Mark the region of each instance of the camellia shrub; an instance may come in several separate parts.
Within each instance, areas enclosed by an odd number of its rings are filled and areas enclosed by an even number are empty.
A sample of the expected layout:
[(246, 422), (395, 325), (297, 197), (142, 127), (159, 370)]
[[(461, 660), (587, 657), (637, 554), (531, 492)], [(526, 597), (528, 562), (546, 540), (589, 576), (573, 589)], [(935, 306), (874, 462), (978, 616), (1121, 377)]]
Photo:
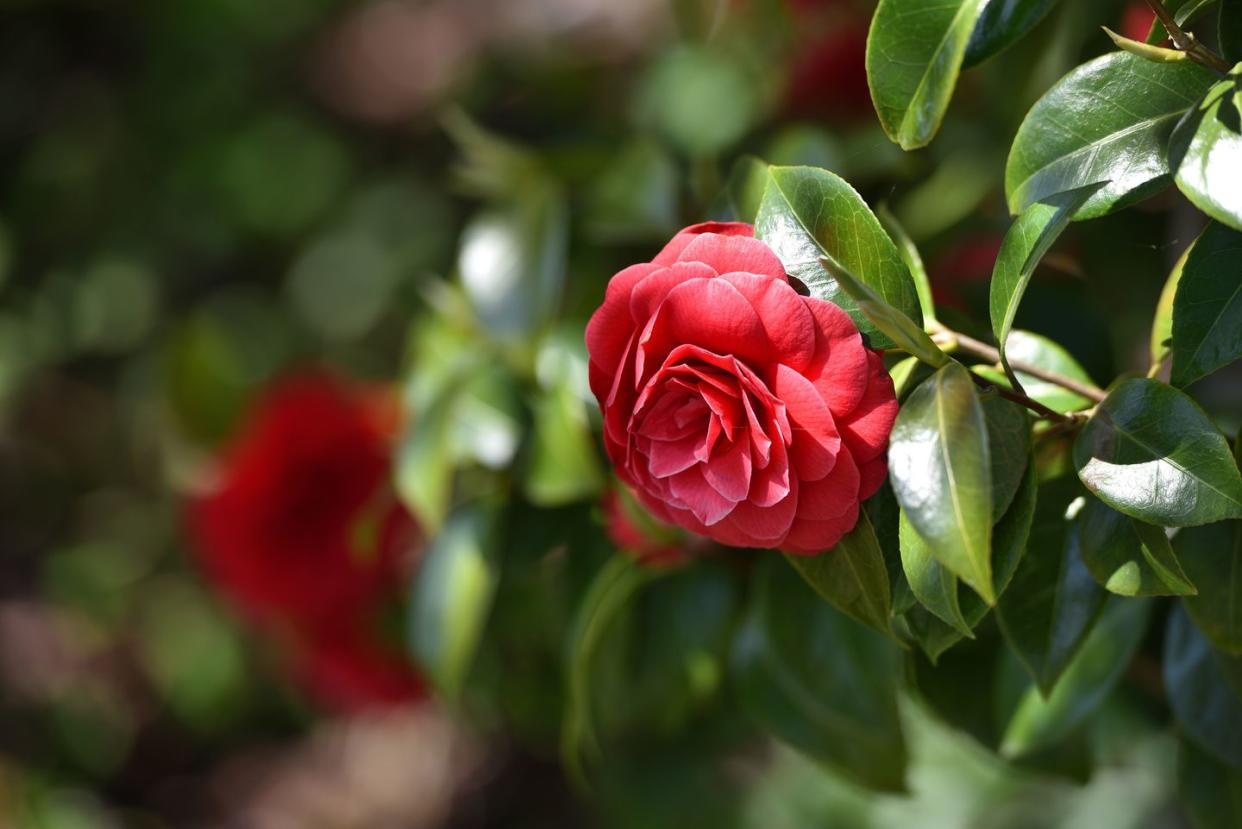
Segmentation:
[[(439, 284), (413, 329), (405, 402), (413, 416), (396, 457), (397, 490), (430, 538), (411, 598), (409, 636), (416, 660), (439, 694), (475, 723), (558, 758), (573, 781), (623, 825), (748, 825), (731, 772), (769, 741), (768, 767), (811, 760), (816, 803), (787, 806), (788, 826), (903, 805), (913, 826), (938, 794), (966, 803), (977, 825), (1066, 825), (1113, 769), (1148, 769), (1113, 795), (1115, 825), (1140, 825), (1142, 813), (1174, 789), (1199, 826), (1242, 826), (1242, 481), (1237, 410), (1209, 416), (1195, 395), (1242, 353), (1242, 3), (1148, 2), (1149, 28), (1136, 38), (1134, 8), (1097, 20), (1085, 3), (1052, 17), (1055, 0), (879, 0), (865, 42), (865, 76), (885, 142), (816, 143), (799, 134), (736, 154), (765, 80), (720, 57), (738, 31), (699, 3), (679, 4), (710, 36), (671, 53), (638, 91), (636, 111), (687, 163), (644, 143), (625, 149), (582, 199), (564, 160), (492, 134), (457, 112), (446, 121), (461, 150), (460, 182), (483, 203), (462, 234), (457, 281)], [(1099, 356), (1075, 286), (1092, 279), (1091, 235), (1142, 236), (1167, 212), (1189, 229), (1164, 290), (1150, 289), (1149, 324), (1122, 333), (1145, 346), (1112, 365)], [(955, 87), (1016, 89), (1038, 74), (1028, 37), (1055, 44), (1071, 29), (1123, 26), (1130, 35), (1106, 31), (1114, 48), (1053, 79), (997, 152), (956, 125)], [(943, 165), (897, 209), (865, 197), (878, 177), (861, 155), (891, 164)], [(785, 104), (849, 94), (799, 62)], [(790, 24), (828, 13), (842, 38), (859, 25), (854, 5), (796, 3)], [(1003, 177), (1004, 227), (987, 224), (986, 185)], [(1147, 271), (1164, 268), (1168, 250), (1159, 236), (1143, 247)], [(1005, 56), (1026, 48), (1032, 78), (1019, 78)], [(769, 3), (734, 3), (729, 14), (767, 16)], [(929, 261), (950, 272), (933, 284), (919, 242), (930, 239)], [(943, 244), (948, 228), (975, 221), (969, 231)], [(694, 212), (670, 207), (683, 187)]]

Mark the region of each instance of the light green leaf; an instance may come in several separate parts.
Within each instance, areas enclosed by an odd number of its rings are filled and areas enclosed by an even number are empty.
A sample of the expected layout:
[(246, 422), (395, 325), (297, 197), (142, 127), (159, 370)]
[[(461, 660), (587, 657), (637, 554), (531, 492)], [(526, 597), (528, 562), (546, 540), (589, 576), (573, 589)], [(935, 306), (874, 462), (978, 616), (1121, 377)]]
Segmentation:
[(1168, 358), (1172, 348), (1174, 300), (1185, 264), (1194, 245), (1191, 245), (1180, 257), (1170, 273), (1160, 295), (1153, 320), (1150, 343), (1150, 354), (1152, 366)]
[(574, 392), (571, 378), (564, 378), (564, 382), (540, 395), (534, 404), (533, 425), (523, 483), (527, 497), (536, 506), (553, 507), (597, 496), (603, 485), (603, 478), (584, 402)]
[(931, 5), (922, 0), (879, 0), (868, 37), (866, 64), (869, 84), (880, 121), (889, 137), (904, 149), (910, 150), (927, 145), (936, 134), (949, 104), (977, 20), (986, 0), (953, 0)]
[[(1011, 361), (1039, 367), (1090, 387), (1095, 387), (1094, 381), (1075, 359), (1061, 346), (1049, 339), (1026, 331), (1015, 329), (1008, 334), (1006, 354)], [(1027, 395), (1054, 410), (1060, 412), (1071, 412), (1088, 408), (1094, 403), (1090, 399), (1053, 383), (1018, 370), (1016, 375)], [(1003, 371), (987, 366), (974, 366), (972, 370), (989, 381), (1006, 388), (1013, 388)]]
[(1050, 695), (1045, 698), (1036, 687), (1031, 687), (1023, 696), (1005, 728), (1000, 747), (1001, 754), (1007, 757), (1022, 757), (1055, 744), (1067, 736), (1096, 710), (1121, 679), (1139, 645), (1146, 630), (1151, 608), (1147, 601), (1113, 599)]
[(1054, 6), (1057, 0), (990, 0), (985, 5), (970, 38), (964, 65), (970, 67), (981, 63), (1012, 45), (1038, 24)]
[(1174, 170), (1177, 186), (1198, 208), (1216, 220), (1242, 232), (1242, 193), (1235, 183), (1242, 174), (1242, 63), (1231, 71), (1229, 76), (1212, 87), (1204, 99), (1184, 116), (1172, 135), (1169, 151), (1169, 165)]
[(1242, 656), (1242, 521), (1230, 521), (1183, 529), (1173, 540), (1174, 549), (1188, 576), (1198, 586), (1198, 595), (1183, 598), (1183, 603), (1195, 623), (1215, 647), (1233, 655)]
[(885, 302), (878, 295), (851, 273), (826, 256), (821, 262), (826, 271), (832, 276), (865, 316), (880, 332), (888, 337), (896, 346), (918, 358), (929, 365), (937, 367), (945, 365), (951, 360), (931, 339), (926, 332), (909, 318)]
[(1042, 693), (1047, 697), (1094, 623), (1107, 595), (1095, 582), (1082, 560), (1077, 513), (1085, 499), (1081, 485), (1070, 475), (1041, 486), (1027, 547), (1011, 583), (996, 610), (1002, 633)]
[(1195, 586), (1183, 571), (1163, 529), (1130, 518), (1091, 498), (1081, 513), (1081, 538), (1084, 561), (1098, 583), (1110, 592), (1123, 596), (1194, 595)]
[(1230, 656), (1214, 650), (1192, 622), (1184, 609), (1176, 607), (1169, 617), (1164, 644), (1164, 683), (1170, 705), (1186, 736), (1219, 759), (1236, 766), (1242, 766), (1242, 698), (1234, 684), (1242, 672), (1242, 657)]
[(930, 549), (910, 523), (906, 515), (902, 513), (899, 527), (900, 549), (903, 568), (912, 591), (920, 604), (962, 636), (974, 638), (971, 626), (962, 614), (958, 598), (958, 580), (954, 575), (940, 565)]
[(769, 245), (779, 257), (789, 275), (804, 283), (812, 296), (830, 301), (847, 311), (875, 348), (891, 348), (894, 344), (873, 325), (820, 262), (827, 256), (875, 291), (888, 304), (921, 326), (916, 286), (897, 249), (865, 202), (848, 183), (827, 171), (806, 167), (770, 167), (768, 184), (755, 223), (755, 236)]
[(753, 605), (735, 640), (731, 663), (735, 690), (743, 710), (759, 725), (817, 760), (866, 785), (879, 789), (900, 790), (904, 787), (906, 753), (898, 711), (897, 694), (902, 675), (902, 653), (893, 642), (848, 618), (818, 598), (791, 569), (768, 557), (756, 568)]
[(494, 535), (497, 516), (490, 507), (480, 505), (465, 508), (455, 513), (441, 532), (431, 540), (420, 566), (409, 611), (411, 648), (420, 666), (446, 699), (455, 700), (459, 697), (488, 617), (498, 579), (498, 565)]
[(893, 635), (890, 621), (892, 606), (889, 577), (883, 553), (870, 520), (865, 512), (861, 512), (857, 525), (832, 548), (815, 556), (785, 555), (790, 564), (821, 597), (849, 616), (887, 635)]
[(1242, 357), (1242, 233), (1213, 222), (1194, 244), (1186, 258), (1176, 290), (1172, 315), (1173, 356), (1171, 382), (1182, 387)]
[(900, 411), (891, 434), (889, 455), (890, 479), (904, 514), (935, 556), (944, 565), (991, 604), (995, 602), (991, 558), (992, 483), (985, 416), (966, 368), (950, 362), (915, 390)]
[(1141, 521), (1168, 527), (1193, 526), (1242, 516), (1242, 478), (1225, 439), (1198, 405), (1183, 393), (1152, 379), (1131, 379), (1116, 385), (1074, 442), (1073, 458), (1080, 478), (1087, 487), (1109, 506)]
[(1166, 155), (1167, 142), (1175, 124), (1211, 86), (1216, 75), (1196, 63), (1156, 64), (1122, 51), (1103, 56), (1078, 67), (1054, 86), (1029, 112), (1014, 139), (1006, 169), (1006, 193), (1011, 212), (1016, 214), (1050, 196), (1098, 182), (1109, 182), (1082, 205), (1074, 218), (1080, 220), (1105, 215), (1154, 194), (1168, 184), (1171, 174)]
[(1188, 53), (1175, 48), (1167, 48), (1140, 41), (1136, 41), (1115, 32), (1107, 27), (1103, 27), (1106, 34), (1120, 50), (1157, 63), (1179, 63), (1189, 59)]

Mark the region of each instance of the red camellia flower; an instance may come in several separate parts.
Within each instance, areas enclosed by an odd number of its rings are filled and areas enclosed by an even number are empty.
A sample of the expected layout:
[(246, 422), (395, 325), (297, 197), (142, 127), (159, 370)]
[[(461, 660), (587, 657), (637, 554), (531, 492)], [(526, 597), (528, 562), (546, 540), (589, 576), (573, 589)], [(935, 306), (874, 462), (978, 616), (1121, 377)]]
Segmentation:
[(294, 671), (321, 702), (346, 710), (413, 699), (421, 695), (422, 681), (398, 648), (388, 647), (370, 632), (369, 621), (400, 592), (418, 536), (414, 522), (389, 489), (391, 443), (397, 423), (392, 395), (346, 384), (326, 373), (310, 372), (286, 378), (265, 391), (224, 457), (217, 487), (190, 505), (189, 525), (204, 570), (239, 610), (281, 641), (292, 654)]
[(684, 229), (649, 263), (631, 266), (611, 278), (604, 303), (590, 319), (586, 332), (591, 385), (604, 413), (606, 448), (620, 475), (654, 516), (731, 546), (778, 548), (797, 554), (816, 554), (834, 545), (857, 521), (860, 501), (875, 493), (886, 473), (885, 450), (897, 407), (892, 384), (878, 353), (866, 348), (852, 320), (836, 305), (797, 294), (778, 259), (745, 223), (707, 223)]
[(609, 538), (617, 548), (636, 557), (639, 562), (650, 567), (674, 566), (689, 560), (689, 553), (685, 545), (669, 535), (680, 531), (658, 523), (650, 516), (641, 514), (642, 508), (626, 493), (611, 489), (605, 494), (602, 503), (606, 531)]

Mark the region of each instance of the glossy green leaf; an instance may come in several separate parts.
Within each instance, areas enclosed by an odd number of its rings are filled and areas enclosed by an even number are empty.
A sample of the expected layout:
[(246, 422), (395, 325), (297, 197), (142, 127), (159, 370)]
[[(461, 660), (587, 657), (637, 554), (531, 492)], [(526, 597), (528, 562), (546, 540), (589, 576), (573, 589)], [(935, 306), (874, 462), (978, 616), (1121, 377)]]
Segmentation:
[(886, 231), (894, 242), (913, 280), (915, 285), (924, 322), (929, 323), (935, 320), (935, 312), (929, 275), (916, 245), (894, 214), (888, 209), (887, 205), (882, 204), (877, 211), (877, 216)]
[(894, 344), (879, 332), (825, 268), (820, 260), (827, 256), (871, 288), (888, 304), (921, 326), (917, 288), (896, 247), (861, 197), (846, 181), (824, 170), (806, 167), (770, 167), (767, 187), (755, 223), (755, 236), (772, 247), (790, 275), (805, 284), (812, 296), (835, 303), (848, 312), (876, 348), (891, 348)]
[(1150, 342), (1150, 357), (1153, 365), (1165, 360), (1171, 352), (1172, 348), (1174, 300), (1185, 265), (1193, 245), (1183, 253), (1169, 274), (1158, 301), (1153, 321)]
[(962, 615), (958, 597), (958, 579), (938, 562), (928, 546), (918, 534), (903, 512), (900, 520), (899, 529), (900, 549), (903, 569), (913, 594), (922, 606), (963, 636), (973, 638), (972, 627)]
[(1236, 767), (1242, 767), (1242, 692), (1234, 684), (1236, 677), (1242, 675), (1242, 657), (1230, 656), (1215, 650), (1192, 622), (1184, 609), (1176, 607), (1169, 617), (1164, 644), (1164, 683), (1170, 706), (1187, 737), (1216, 757)]
[(1139, 522), (1114, 510), (1098, 500), (1090, 499), (1081, 513), (1081, 538), (1084, 561), (1098, 583), (1110, 592), (1124, 596), (1187, 595), (1195, 593), (1195, 586), (1183, 571), (1163, 529)]
[(1168, 184), (1171, 174), (1166, 155), (1167, 142), (1175, 124), (1210, 87), (1216, 75), (1195, 63), (1156, 64), (1122, 51), (1103, 56), (1078, 67), (1054, 86), (1028, 113), (1013, 142), (1006, 169), (1006, 193), (1011, 212), (1017, 214), (1052, 195), (1099, 182), (1109, 182), (1083, 204), (1074, 218), (1080, 220), (1104, 215), (1151, 195)]
[(1116, 385), (1074, 442), (1073, 458), (1080, 478), (1087, 487), (1109, 506), (1141, 521), (1168, 527), (1193, 526), (1242, 516), (1242, 478), (1225, 439), (1204, 412), (1188, 396), (1156, 380), (1132, 379)]
[(890, 619), (892, 607), (889, 577), (884, 557), (871, 522), (866, 513), (862, 512), (855, 527), (832, 548), (816, 556), (785, 556), (790, 564), (819, 595), (838, 609), (860, 622), (888, 635), (892, 635)]
[(1242, 521), (1231, 521), (1184, 529), (1173, 539), (1173, 547), (1188, 576), (1198, 587), (1198, 595), (1183, 598), (1183, 603), (1195, 623), (1217, 648), (1232, 654), (1242, 656)]
[(1194, 244), (1186, 259), (1176, 291), (1172, 316), (1172, 360), (1171, 382), (1182, 387), (1242, 357), (1242, 233), (1213, 222)]
[[(1039, 367), (1093, 388), (1094, 382), (1082, 366), (1060, 345), (1042, 336), (1025, 331), (1015, 329), (1008, 334), (1006, 354), (1011, 361)], [(1025, 373), (1019, 370), (1016, 375), (1027, 395), (1054, 410), (1061, 412), (1070, 412), (1089, 408), (1093, 401), (1061, 386)], [(1006, 388), (1013, 388), (1003, 371), (987, 366), (974, 366), (972, 370), (989, 381)]]
[(826, 257), (821, 262), (826, 271), (833, 277), (862, 313), (880, 333), (887, 336), (896, 346), (918, 358), (929, 365), (939, 367), (949, 362), (950, 358), (933, 342), (928, 334), (908, 317), (888, 304), (855, 276), (835, 262)]
[(1026, 207), (1012, 224), (1005, 237), (993, 271), (990, 286), (990, 313), (992, 329), (1006, 374), (1013, 380), (1014, 374), (1008, 364), (1006, 353), (1008, 336), (1030, 279), (1040, 262), (1075, 214), (1105, 184), (1095, 183), (1066, 192), (1054, 194)]
[(1235, 829), (1242, 824), (1242, 769), (1225, 763), (1199, 748), (1192, 742), (1183, 738), (1178, 743), (1178, 795), (1195, 829)]
[(927, 145), (936, 134), (950, 102), (972, 33), (986, 0), (955, 0), (929, 5), (923, 0), (880, 0), (871, 24), (867, 45), (866, 68), (873, 101), (881, 123), (889, 137), (904, 149), (910, 150)]
[(1034, 685), (1023, 696), (1005, 728), (1000, 747), (1001, 753), (1008, 757), (1021, 757), (1053, 745), (1065, 738), (1097, 709), (1120, 680), (1133, 658), (1146, 630), (1151, 608), (1148, 602), (1136, 600), (1112, 600), (1049, 696), (1044, 697)]
[(1062, 672), (1070, 662), (1093, 625), (1107, 595), (1095, 582), (1082, 560), (1077, 511), (1083, 505), (1084, 495), (1081, 486), (1071, 475), (1041, 486), (1025, 554), (1008, 589), (995, 611), (1006, 640), (1044, 695), (1050, 694)]
[(731, 663), (735, 690), (743, 709), (755, 723), (814, 758), (867, 786), (897, 791), (904, 787), (906, 753), (898, 711), (897, 692), (902, 676), (902, 652), (887, 638), (851, 620), (815, 595), (790, 568), (769, 558), (762, 561), (755, 575), (753, 605), (735, 640)]
[(995, 602), (991, 557), (992, 494), (991, 465), (984, 412), (967, 371), (957, 363), (949, 363), (916, 389), (899, 412), (891, 434), (889, 454), (890, 480), (903, 513), (939, 561), (991, 604)]
[(661, 571), (640, 566), (631, 555), (619, 554), (608, 560), (588, 587), (576, 614), (569, 638), (569, 655), (567, 671), (567, 695), (561, 734), (561, 758), (566, 768), (579, 783), (586, 783), (585, 760), (598, 760), (601, 754), (592, 707), (592, 678), (597, 652), (606, 632), (637, 591)]
[(412, 651), (423, 671), (447, 699), (454, 700), (460, 695), (491, 608), (498, 577), (498, 564), (494, 535), (497, 516), (489, 507), (473, 506), (458, 511), (428, 546), (417, 575), (409, 613), (409, 634)]
[(1031, 422), (1025, 408), (993, 393), (980, 396), (987, 428), (992, 486), (992, 504), (993, 520), (998, 521), (1007, 511), (1024, 478), (1031, 447)]
[(1177, 126), (1170, 141), (1169, 160), (1178, 187), (1198, 208), (1216, 220), (1242, 232), (1242, 195), (1235, 183), (1242, 174), (1242, 63), (1227, 78), (1214, 85), (1204, 99), (1184, 116)]
[(1011, 46), (1038, 24), (1056, 4), (1057, 0), (992, 0), (986, 3), (973, 31), (969, 42), (965, 60), (965, 67), (977, 65)]

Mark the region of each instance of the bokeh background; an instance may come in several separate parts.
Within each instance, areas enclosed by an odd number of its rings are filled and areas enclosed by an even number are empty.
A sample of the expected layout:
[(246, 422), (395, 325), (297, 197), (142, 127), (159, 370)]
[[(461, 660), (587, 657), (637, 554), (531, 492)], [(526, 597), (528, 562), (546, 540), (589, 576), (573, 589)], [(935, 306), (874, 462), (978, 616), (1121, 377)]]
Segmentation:
[[(912, 711), (912, 793), (874, 796), (748, 730), (719, 679), (740, 576), (728, 562), (673, 576), (642, 608), (613, 672), (647, 656), (608, 709), (614, 742), (588, 787), (575, 787), (558, 754), (566, 703), (566, 643), (591, 578), (620, 542), (606, 533), (608, 476), (595, 441), (596, 413), (586, 387), (582, 327), (616, 269), (649, 258), (679, 226), (731, 214), (729, 187), (737, 158), (828, 167), (892, 210), (924, 251), (939, 300), (963, 331), (979, 330), (993, 260), (1008, 223), (1001, 184), (1007, 147), (1025, 111), (1050, 84), (1084, 59), (1111, 49), (1100, 25), (1144, 33), (1152, 15), (1123, 0), (1063, 3), (1020, 45), (964, 77), (942, 134), (930, 149), (904, 155), (883, 136), (870, 106), (862, 60), (871, 2), (857, 0), (0, 0), (0, 826), (72, 829), (116, 827), (851, 826), (1175, 826), (1169, 734), (1138, 691), (1103, 710), (1077, 754), (1040, 769), (1011, 768)], [(1147, 365), (1152, 314), (1167, 273), (1204, 222), (1174, 193), (1069, 232), (1033, 282), (1018, 323), (1062, 342), (1100, 384)], [(348, 500), (341, 522), (380, 499), (384, 515), (413, 529), (397, 541), (363, 540), (359, 568), (386, 563), (366, 598), (321, 619), (273, 608), (261, 586), (328, 572), (298, 554), (333, 532), (334, 498)], [(466, 537), (504, 512), (500, 576), (425, 578), (426, 538)], [(269, 542), (277, 574), (237, 575), (220, 561), (268, 500), (284, 505)], [(477, 654), (465, 668), (444, 654), (434, 606), (439, 591), (468, 610), (485, 595)], [(1202, 381), (1194, 394), (1230, 433), (1242, 418), (1242, 378), (1235, 369)], [(233, 508), (203, 507), (233, 475), (251, 476)], [(304, 486), (317, 475), (360, 482), (358, 498)], [(313, 432), (314, 458), (278, 447), (281, 433)], [(328, 390), (329, 403), (286, 396), (290, 378)], [(368, 474), (349, 466), (370, 445), (387, 448)]]

